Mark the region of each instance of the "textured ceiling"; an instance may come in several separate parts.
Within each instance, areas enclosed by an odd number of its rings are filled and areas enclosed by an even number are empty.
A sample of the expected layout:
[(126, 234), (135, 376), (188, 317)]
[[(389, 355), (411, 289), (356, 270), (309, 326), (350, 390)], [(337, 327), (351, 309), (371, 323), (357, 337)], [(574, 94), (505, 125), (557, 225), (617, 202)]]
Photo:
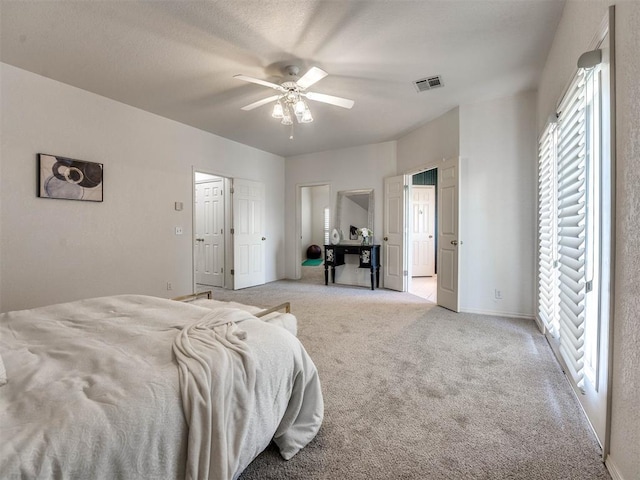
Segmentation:
[[(277, 0), (171, 1), (1, 1), (1, 61), (263, 150), (284, 156), (393, 140), (458, 105), (500, 97), (535, 88), (563, 8), (564, 0), (371, 0), (347, 1)], [(234, 79), (234, 74), (243, 74), (279, 83), (284, 65), (298, 64), (303, 72), (316, 65), (330, 74), (308, 90), (354, 99), (356, 104), (351, 110), (309, 101), (315, 122), (294, 127), (294, 140), (289, 139), (290, 129), (270, 117), (271, 105), (244, 112), (240, 107), (276, 93), (268, 88)], [(430, 75), (441, 75), (444, 87), (417, 94), (412, 82)]]

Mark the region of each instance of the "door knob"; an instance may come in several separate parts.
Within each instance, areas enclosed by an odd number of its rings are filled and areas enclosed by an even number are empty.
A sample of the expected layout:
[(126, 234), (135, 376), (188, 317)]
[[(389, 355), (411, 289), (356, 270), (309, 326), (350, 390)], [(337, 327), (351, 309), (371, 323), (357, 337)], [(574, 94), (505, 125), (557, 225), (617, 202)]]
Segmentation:
[(385, 236), (383, 239), (384, 241), (388, 241), (388, 237)]
[(262, 241), (265, 241), (266, 239), (266, 237), (262, 237)]
[(428, 238), (433, 238), (433, 235), (429, 235)]
[(450, 243), (455, 246), (459, 245), (458, 244), (458, 241), (456, 240), (452, 240)]

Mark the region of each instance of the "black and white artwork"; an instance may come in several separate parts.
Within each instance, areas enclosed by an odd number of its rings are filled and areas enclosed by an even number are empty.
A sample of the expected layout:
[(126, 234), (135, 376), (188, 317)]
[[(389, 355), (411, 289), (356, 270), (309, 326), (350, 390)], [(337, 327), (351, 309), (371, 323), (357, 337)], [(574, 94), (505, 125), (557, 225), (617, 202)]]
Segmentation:
[(38, 157), (39, 175), (39, 197), (46, 198), (90, 201), (103, 202), (103, 164), (72, 159), (64, 157), (39, 153)]

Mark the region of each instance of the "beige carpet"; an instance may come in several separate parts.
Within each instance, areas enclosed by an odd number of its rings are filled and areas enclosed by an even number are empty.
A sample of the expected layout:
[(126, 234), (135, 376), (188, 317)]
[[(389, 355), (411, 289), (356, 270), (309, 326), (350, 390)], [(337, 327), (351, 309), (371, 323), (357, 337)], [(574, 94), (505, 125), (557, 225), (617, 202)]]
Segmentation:
[(343, 286), (324, 286), (323, 267), (306, 267), (303, 281), (281, 281), (235, 292), (216, 289), (214, 295), (220, 299), (267, 306), (290, 300), (299, 325), (299, 337), (319, 369), (325, 401), (325, 421), (316, 439), (290, 461), (283, 461), (272, 446), (262, 453), (241, 476), (241, 480), (292, 479), (610, 479), (601, 461), (600, 449), (549, 348), (532, 321), (467, 314), (455, 314), (410, 294)]

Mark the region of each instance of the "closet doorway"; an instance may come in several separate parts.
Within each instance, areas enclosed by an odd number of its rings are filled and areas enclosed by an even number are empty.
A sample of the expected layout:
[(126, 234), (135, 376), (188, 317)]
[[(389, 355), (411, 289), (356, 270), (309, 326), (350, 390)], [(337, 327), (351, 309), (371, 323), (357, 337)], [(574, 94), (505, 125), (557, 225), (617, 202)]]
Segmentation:
[(417, 173), (412, 176), (409, 200), (409, 219), (410, 227), (409, 244), (410, 252), (408, 292), (412, 294), (437, 304), (437, 174), (437, 168)]

